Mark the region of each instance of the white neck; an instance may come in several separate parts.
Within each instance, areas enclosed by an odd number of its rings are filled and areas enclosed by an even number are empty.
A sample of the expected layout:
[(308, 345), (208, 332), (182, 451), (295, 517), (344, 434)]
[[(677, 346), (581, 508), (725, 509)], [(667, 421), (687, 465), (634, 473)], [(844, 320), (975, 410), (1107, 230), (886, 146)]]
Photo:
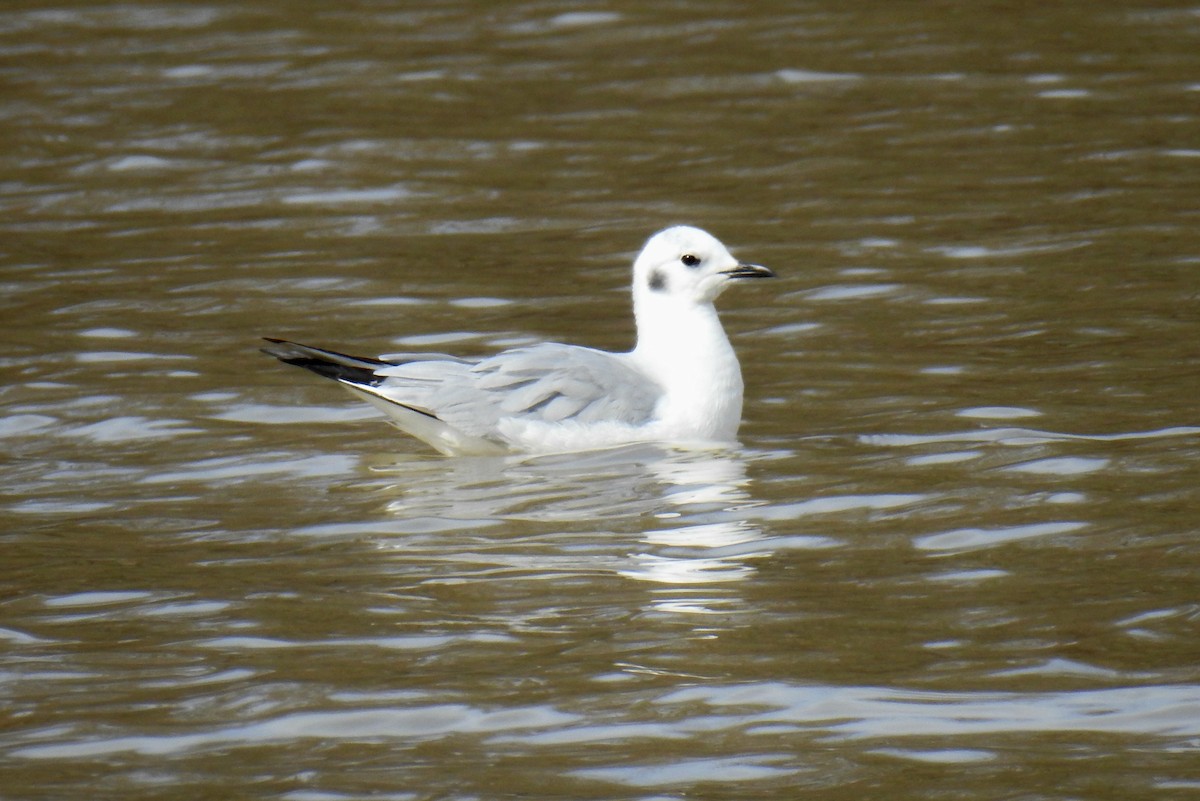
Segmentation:
[(638, 333), (637, 345), (630, 355), (635, 364), (664, 388), (666, 394), (658, 406), (658, 416), (673, 436), (683, 439), (712, 440), (734, 439), (741, 416), (743, 385), (739, 364), (712, 303), (699, 303), (665, 294), (643, 291), (635, 293), (634, 307)]

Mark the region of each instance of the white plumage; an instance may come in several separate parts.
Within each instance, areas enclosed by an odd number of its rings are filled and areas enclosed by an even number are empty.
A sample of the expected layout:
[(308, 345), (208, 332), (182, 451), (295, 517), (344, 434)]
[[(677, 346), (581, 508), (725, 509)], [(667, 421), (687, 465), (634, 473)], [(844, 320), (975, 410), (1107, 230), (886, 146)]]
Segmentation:
[(735, 280), (774, 276), (766, 267), (738, 262), (718, 240), (698, 228), (678, 226), (662, 230), (649, 239), (633, 265), (633, 296), (638, 342), (629, 353), (611, 353), (584, 347), (549, 343), (513, 349), (474, 362), (440, 354), (419, 354), (388, 360), (352, 356), (273, 338), (264, 351), (282, 360), (334, 379), (384, 412), (395, 426), (448, 455), (585, 450), (639, 441), (726, 442), (734, 440), (741, 418), (743, 386), (739, 364), (712, 303)]

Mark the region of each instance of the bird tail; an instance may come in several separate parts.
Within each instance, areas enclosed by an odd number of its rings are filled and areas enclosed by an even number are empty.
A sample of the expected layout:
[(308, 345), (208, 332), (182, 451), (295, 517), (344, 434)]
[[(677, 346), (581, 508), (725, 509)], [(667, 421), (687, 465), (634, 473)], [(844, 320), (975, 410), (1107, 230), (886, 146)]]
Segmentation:
[(367, 357), (359, 357), (274, 338), (263, 338), (272, 345), (260, 349), (265, 353), (274, 357), (285, 363), (305, 368), (317, 374), (331, 379), (364, 386), (375, 387), (382, 383), (384, 378), (375, 374), (377, 370), (384, 367), (394, 366), (393, 362)]

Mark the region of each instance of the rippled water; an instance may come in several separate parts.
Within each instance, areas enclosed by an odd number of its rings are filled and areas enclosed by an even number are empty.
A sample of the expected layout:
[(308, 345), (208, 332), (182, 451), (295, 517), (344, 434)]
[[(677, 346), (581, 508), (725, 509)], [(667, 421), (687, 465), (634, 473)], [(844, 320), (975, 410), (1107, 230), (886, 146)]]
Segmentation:
[[(0, 598), (0, 795), (13, 798), (829, 798), (1192, 798), (1200, 786), (1200, 671), (1197, 522), (1200, 447), (1199, 14), (1194, 7), (1052, 4), (1027, 13), (983, 5), (715, 3), (366, 4), (325, 9), (286, 1), (254, 4), (8, 4), (0, 14), (6, 101), (0, 108), (0, 278), (3, 594)], [(473, 354), (546, 338), (620, 350), (631, 343), (627, 263), (647, 235), (670, 222), (699, 224), (784, 278), (721, 298), (748, 383), (742, 447), (710, 451), (641, 446), (573, 456), (443, 459), (399, 435), (338, 389), (256, 353), (257, 336), (274, 335), (370, 352), (429, 347)]]

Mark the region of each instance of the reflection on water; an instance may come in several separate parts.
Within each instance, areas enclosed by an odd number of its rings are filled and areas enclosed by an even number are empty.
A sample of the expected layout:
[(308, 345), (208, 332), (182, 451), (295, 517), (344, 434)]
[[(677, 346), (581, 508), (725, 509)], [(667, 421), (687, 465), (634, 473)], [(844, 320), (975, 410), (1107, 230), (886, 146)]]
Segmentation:
[[(428, 472), (405, 457), (392, 463), (376, 460), (372, 470), (395, 481), (384, 491), (402, 496), (385, 504), (389, 513), (397, 518), (396, 525), (371, 523), (364, 529), (336, 525), (335, 530), (398, 534), (423, 524), (441, 529), (474, 528), (517, 522), (563, 525), (590, 535), (599, 542), (578, 552), (578, 563), (572, 566), (570, 553), (554, 556), (553, 569), (608, 570), (629, 578), (679, 587), (730, 582), (753, 577), (753, 562), (779, 550), (828, 548), (838, 545), (831, 537), (811, 535), (768, 536), (757, 521), (794, 519), (803, 515), (887, 507), (911, 502), (918, 497), (845, 497), (804, 504), (773, 505), (753, 497), (747, 462), (756, 454), (732, 449), (677, 449), (653, 445), (637, 445), (581, 454), (528, 457), (488, 457), (450, 460), (430, 483)], [(552, 567), (544, 558), (522, 551), (523, 555), (492, 554), (495, 564), (513, 565), (528, 556), (530, 571)], [(683, 611), (705, 611), (705, 600), (699, 595), (684, 601), (677, 592), (657, 605)], [(625, 539), (615, 538), (611, 525), (622, 518), (654, 521), (652, 528), (630, 531)], [(632, 551), (619, 555), (600, 541), (607, 539)], [(439, 558), (448, 558), (446, 541), (438, 541)], [(407, 550), (411, 544), (402, 540), (386, 546)], [(330, 527), (307, 528), (309, 534), (331, 531)]]
[[(669, 584), (699, 584), (738, 580), (752, 572), (746, 561), (760, 554), (761, 548), (737, 547), (763, 539), (763, 533), (749, 521), (729, 518), (755, 502), (745, 488), (749, 484), (744, 457), (734, 450), (677, 450), (651, 445), (639, 445), (589, 453), (546, 457), (505, 457), (452, 460), (435, 484), (420, 486), (404, 483), (409, 462), (375, 466), (375, 471), (399, 478), (393, 489), (403, 497), (387, 503), (388, 512), (410, 522), (415, 519), (456, 520), (468, 526), (506, 521), (599, 526), (592, 536), (598, 540), (613, 536), (606, 529), (616, 518), (655, 519), (670, 527), (640, 532), (634, 553), (614, 556), (608, 548), (602, 557), (594, 547), (578, 551), (578, 563), (571, 568), (569, 553), (554, 557), (555, 569), (610, 570), (628, 577)], [(534, 556), (528, 569), (549, 567)], [(600, 509), (608, 519), (594, 519)]]
[[(0, 9), (0, 47), (10, 56), (0, 117), (0, 331), (6, 380), (0, 390), (0, 586), (0, 773), (7, 798), (496, 798), (868, 797), (1181, 798), (1195, 794), (1200, 685), (1196, 647), (1197, 366), (1196, 11), (1064, 3), (1028, 16), (977, 3), (939, 14), (913, 3), (677, 4), (455, 3), (314, 8), (293, 3), (41, 3), (20, 1)], [(721, 310), (747, 376), (745, 447), (707, 451), (644, 446), (539, 458), (440, 459), (401, 438), (335, 387), (304, 383), (255, 352), (260, 335), (292, 336), (377, 351), (432, 348), (476, 354), (546, 339), (619, 350), (630, 346), (627, 269), (631, 252), (653, 230), (678, 221), (701, 225), (780, 270), (776, 293), (730, 300)]]

